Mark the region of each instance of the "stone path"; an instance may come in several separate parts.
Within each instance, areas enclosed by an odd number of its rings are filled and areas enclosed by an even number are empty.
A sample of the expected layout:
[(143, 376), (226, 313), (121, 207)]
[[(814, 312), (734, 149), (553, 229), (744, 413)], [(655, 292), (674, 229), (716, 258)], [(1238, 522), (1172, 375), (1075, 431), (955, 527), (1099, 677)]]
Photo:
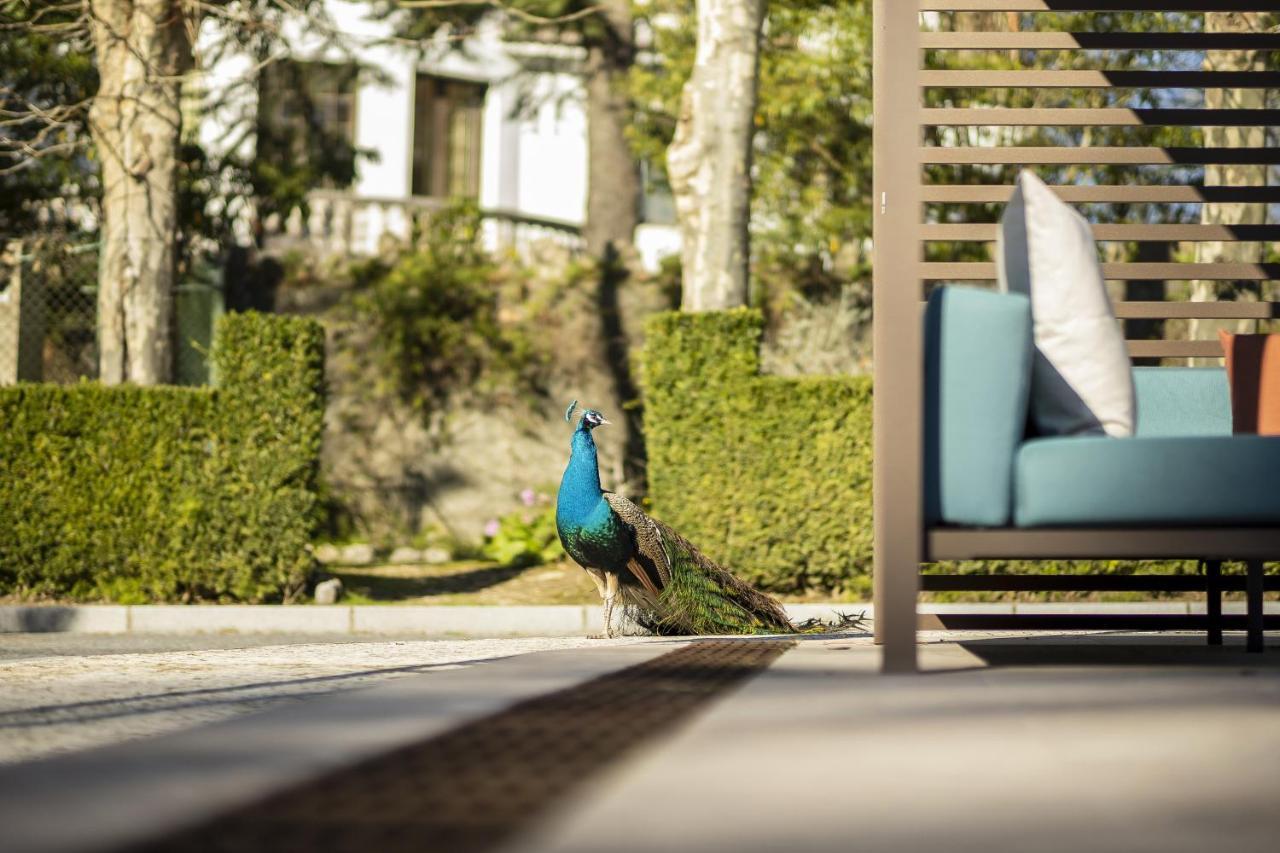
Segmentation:
[(347, 635), (339, 642), (301, 642), (286, 636), (95, 637), (91, 635), (2, 635), (0, 645), (0, 765), (193, 727), (326, 693), (348, 690), (420, 673), (455, 669), (488, 660), (547, 650), (625, 644), (636, 640), (590, 640), (583, 638), (439, 641), (415, 640), (353, 642)]
[[(540, 853), (692, 851), (953, 851), (957, 853), (1078, 853), (1082, 851), (1271, 853), (1280, 834), (1280, 649), (1246, 656), (1236, 634), (1225, 647), (1207, 648), (1199, 635), (1128, 636), (1111, 634), (999, 636), (935, 632), (923, 635), (920, 675), (879, 676), (879, 652), (865, 635), (805, 637), (767, 670), (589, 778), (529, 824), (507, 849)], [(294, 785), (442, 734), (528, 699), (633, 665), (682, 646), (680, 640), (545, 641), (548, 652), (521, 654), (538, 647), (525, 641), (294, 646), (184, 652), (98, 658), (92, 692), (113, 703), (130, 688), (105, 676), (107, 670), (172, 684), (166, 665), (203, 673), (204, 685), (221, 690), (211, 679), (230, 678), (229, 693), (275, 686), (278, 708), (156, 737), (0, 768), (0, 819), (9, 853), (91, 853), (180, 830)], [(0, 673), (6, 687), (16, 666), (37, 681), (44, 666), (60, 690), (75, 692), (67, 662), (47, 659), (9, 662)], [(342, 690), (300, 702), (291, 691), (323, 678), (387, 680), (366, 690)], [(584, 737), (624, 737), (619, 731), (583, 732)], [(42, 715), (29, 698), (20, 713)], [(201, 690), (186, 680), (176, 690)]]

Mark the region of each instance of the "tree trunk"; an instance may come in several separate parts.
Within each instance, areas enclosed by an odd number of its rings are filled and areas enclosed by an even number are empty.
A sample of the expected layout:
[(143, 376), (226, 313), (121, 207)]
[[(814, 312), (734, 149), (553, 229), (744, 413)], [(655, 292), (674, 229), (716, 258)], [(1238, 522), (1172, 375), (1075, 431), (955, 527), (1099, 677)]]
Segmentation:
[[(1198, 263), (1236, 262), (1261, 262), (1263, 245), (1257, 242), (1201, 242), (1194, 245), (1194, 260)], [(1201, 222), (1205, 224), (1264, 224), (1266, 219), (1266, 205), (1242, 203), (1204, 203), (1201, 208)], [(1267, 185), (1267, 167), (1260, 165), (1206, 165), (1205, 170), (1205, 185), (1262, 186)], [(1266, 130), (1260, 127), (1204, 127), (1205, 147), (1266, 147)], [(1265, 57), (1261, 51), (1231, 51), (1208, 51), (1203, 64), (1204, 71), (1265, 71)], [(1206, 108), (1259, 109), (1266, 107), (1266, 89), (1208, 89), (1205, 93)], [(1258, 13), (1207, 13), (1205, 29), (1210, 32), (1258, 32), (1264, 29)], [(1255, 331), (1256, 321), (1241, 321), (1197, 319), (1190, 321), (1189, 335), (1190, 339), (1214, 339), (1219, 329), (1243, 332)], [(1192, 299), (1211, 301), (1218, 297), (1218, 283), (1211, 281), (1192, 282)], [(1248, 285), (1237, 284), (1234, 294), (1222, 294), (1227, 298), (1249, 298)], [(1220, 360), (1202, 360), (1205, 365), (1219, 366)]]
[(693, 311), (718, 310), (745, 305), (748, 299), (749, 223), (752, 142), (757, 95), (760, 32), (765, 8), (765, 0), (696, 0), (697, 44), (693, 70), (684, 88), (679, 119), (672, 144), (668, 150), (668, 167), (682, 239), (683, 283), (682, 309)]
[(588, 48), (586, 83), (588, 134), (588, 190), (586, 219), (583, 234), (587, 251), (598, 257), (613, 249), (631, 245), (638, 220), (637, 210), (639, 190), (638, 170), (625, 133), (629, 117), (629, 105), (624, 86), (626, 76), (634, 58), (634, 42), (630, 0), (604, 0), (599, 18), (605, 33)]
[(99, 373), (105, 383), (155, 384), (169, 381), (173, 367), (172, 324), (177, 224), (177, 165), (181, 126), (179, 77), (191, 64), (189, 37), (181, 0), (90, 0), (95, 52), (101, 84), (90, 113), (90, 129), (102, 166), (102, 244), (99, 266)]

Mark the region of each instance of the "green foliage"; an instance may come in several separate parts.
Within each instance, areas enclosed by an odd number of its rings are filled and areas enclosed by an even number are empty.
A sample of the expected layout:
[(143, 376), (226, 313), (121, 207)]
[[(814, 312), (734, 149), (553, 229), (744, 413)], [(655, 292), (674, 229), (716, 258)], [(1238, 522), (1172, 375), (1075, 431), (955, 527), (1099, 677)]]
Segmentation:
[[(97, 73), (83, 39), (68, 39), (59, 29), (71, 25), (83, 12), (76, 4), (0, 3), (0, 112), (4, 117), (4, 132), (0, 136), (0, 240), (37, 231), (30, 209), (31, 204), (53, 198), (72, 196), (91, 201), (99, 192), (83, 154), (88, 136), (87, 99), (97, 90)], [(40, 157), (31, 157), (33, 151), (42, 152)]]
[(109, 387), (87, 382), (74, 386), (22, 385), (0, 390), (0, 420), (6, 432), (0, 452), (0, 592), (27, 597), (57, 597), (137, 603), (148, 601), (281, 601), (299, 594), (312, 564), (307, 548), (317, 509), (317, 472), (323, 413), (323, 333), (312, 321), (240, 313), (220, 320), (214, 354), (220, 385), (217, 389)]
[[(864, 247), (870, 235), (871, 4), (857, 0), (778, 0), (768, 3), (761, 56), (751, 224), (757, 301), (771, 307), (782, 305), (793, 289), (808, 297), (833, 297), (845, 282), (869, 277), (869, 260)], [(663, 164), (675, 127), (682, 87), (691, 70), (695, 45), (695, 16), (692, 4), (678, 0), (653, 0), (635, 11), (653, 30), (653, 58), (633, 66), (630, 85), (635, 111), (630, 133), (636, 153), (655, 164)]]
[(452, 395), (463, 389), (524, 385), (536, 360), (530, 338), (514, 327), (498, 322), (499, 271), (480, 243), (480, 215), (472, 205), (456, 205), (433, 216), (427, 232), (391, 265), (354, 271), (355, 278), (369, 283), (353, 304), (358, 316), (376, 333), (371, 354), (390, 387), (402, 400), (429, 412), (438, 408)]
[(654, 514), (681, 532), (708, 555), (752, 583), (780, 593), (812, 589), (866, 592), (871, 565), (871, 387), (869, 378), (844, 376), (791, 379), (758, 375), (758, 343), (764, 321), (758, 312), (746, 309), (722, 313), (657, 315), (649, 321), (643, 361), (650, 496)]
[(488, 523), (482, 553), (487, 558), (504, 564), (525, 565), (536, 565), (561, 559), (564, 554), (556, 528), (554, 503), (546, 492), (527, 490), (521, 495), (523, 507)]

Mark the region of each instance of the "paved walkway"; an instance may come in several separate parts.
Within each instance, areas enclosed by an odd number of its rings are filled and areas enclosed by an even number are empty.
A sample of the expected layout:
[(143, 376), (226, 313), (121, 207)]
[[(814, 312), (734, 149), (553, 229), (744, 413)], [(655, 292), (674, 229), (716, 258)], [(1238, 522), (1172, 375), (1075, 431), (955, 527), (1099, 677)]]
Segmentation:
[(151, 635), (11, 634), (0, 637), (0, 765), (190, 728), (326, 694), (366, 687), (411, 675), (449, 670), (507, 656), (590, 645), (607, 646), (628, 641), (594, 641), (581, 638), (438, 641), (415, 639), (354, 641), (350, 635), (336, 635), (321, 643), (314, 635)]
[[(804, 640), (752, 680), (640, 750), (592, 777), (522, 834), (510, 850), (568, 851), (962, 851), (1272, 851), (1280, 829), (1280, 649), (1249, 657), (1234, 647), (1207, 649), (1199, 636), (1130, 637), (1097, 634), (1076, 636), (933, 635), (922, 651), (923, 675), (886, 677), (876, 674), (878, 652), (864, 636)], [(95, 851), (202, 820), (299, 781), (446, 731), (511, 704), (664, 654), (682, 643), (659, 639), (538, 653), (405, 677), (367, 689), (326, 696), (184, 732), (0, 769), (0, 823), (6, 827), (6, 851)], [(395, 663), (425, 666), (426, 643)], [(626, 727), (582, 736), (626, 738)]]

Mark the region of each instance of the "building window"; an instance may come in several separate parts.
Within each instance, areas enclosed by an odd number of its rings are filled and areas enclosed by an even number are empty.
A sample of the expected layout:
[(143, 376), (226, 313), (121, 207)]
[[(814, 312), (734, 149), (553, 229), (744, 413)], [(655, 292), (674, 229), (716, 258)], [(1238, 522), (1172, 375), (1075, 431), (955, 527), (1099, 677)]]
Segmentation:
[(353, 65), (316, 62), (279, 61), (263, 69), (259, 90), (257, 157), (280, 174), (295, 174), (302, 170), (310, 172), (308, 183), (314, 186), (347, 187), (354, 178), (356, 92), (358, 69)]
[(480, 183), (482, 119), (485, 91), (483, 84), (419, 74), (416, 79), (413, 142), (412, 192), (415, 196), (478, 198)]

